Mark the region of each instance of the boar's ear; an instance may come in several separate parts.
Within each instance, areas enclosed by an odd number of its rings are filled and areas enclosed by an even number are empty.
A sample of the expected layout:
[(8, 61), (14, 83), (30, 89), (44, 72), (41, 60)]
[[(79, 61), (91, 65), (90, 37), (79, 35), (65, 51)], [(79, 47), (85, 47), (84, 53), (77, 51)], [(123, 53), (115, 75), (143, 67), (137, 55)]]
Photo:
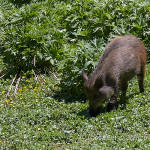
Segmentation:
[(82, 73), (81, 74), (83, 78), (84, 81), (88, 81), (88, 78), (86, 74), (84, 69), (82, 69)]

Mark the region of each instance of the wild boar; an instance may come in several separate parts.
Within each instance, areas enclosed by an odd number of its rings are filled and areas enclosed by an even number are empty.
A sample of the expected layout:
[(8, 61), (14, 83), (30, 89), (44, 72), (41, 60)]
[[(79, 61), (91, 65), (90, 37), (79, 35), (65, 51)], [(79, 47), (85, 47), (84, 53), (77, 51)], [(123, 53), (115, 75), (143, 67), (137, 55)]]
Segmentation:
[(108, 102), (107, 109), (109, 111), (113, 110), (117, 108), (117, 98), (119, 94), (120, 91), (122, 91), (122, 96), (125, 96), (126, 94), (127, 89), (128, 85), (128, 81), (132, 79), (135, 75), (137, 75), (139, 86), (140, 92), (144, 92), (144, 81), (146, 62), (146, 49), (144, 45), (139, 39), (134, 36), (130, 35), (125, 35), (127, 36), (120, 36), (115, 38), (107, 45), (105, 50), (103, 54), (100, 58), (97, 66), (93, 73), (92, 72), (88, 78), (83, 68), (82, 72), (82, 76), (84, 81), (84, 85), (87, 97), (89, 101), (89, 111), (91, 116), (97, 116), (99, 113), (99, 109), (101, 105), (105, 102)]

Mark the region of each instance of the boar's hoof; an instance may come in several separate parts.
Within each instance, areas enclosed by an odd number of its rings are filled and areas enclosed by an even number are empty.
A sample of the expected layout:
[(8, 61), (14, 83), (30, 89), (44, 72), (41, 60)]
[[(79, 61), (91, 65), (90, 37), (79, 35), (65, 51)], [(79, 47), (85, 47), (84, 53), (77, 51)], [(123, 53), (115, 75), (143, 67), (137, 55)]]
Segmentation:
[(100, 112), (99, 108), (95, 109), (91, 109), (91, 107), (89, 111), (91, 116), (92, 117), (96, 117)]
[(114, 103), (108, 103), (107, 108), (107, 112), (113, 111), (117, 110), (118, 106), (118, 104)]

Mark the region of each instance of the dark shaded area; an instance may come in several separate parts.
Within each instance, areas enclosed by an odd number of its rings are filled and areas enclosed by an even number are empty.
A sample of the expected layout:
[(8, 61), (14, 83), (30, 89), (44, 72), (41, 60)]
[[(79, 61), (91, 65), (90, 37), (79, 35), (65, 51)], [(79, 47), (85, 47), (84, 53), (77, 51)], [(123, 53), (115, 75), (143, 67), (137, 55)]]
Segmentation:
[(17, 7), (20, 7), (25, 4), (28, 4), (32, 1), (30, 0), (8, 0), (12, 3)]
[[(120, 97), (120, 99), (119, 99), (117, 104), (119, 104), (117, 105), (121, 107), (120, 108), (121, 110), (126, 109), (126, 104), (130, 103), (129, 102), (129, 100), (128, 102), (129, 98), (133, 98), (134, 96), (139, 94), (139, 92), (135, 92), (137, 93), (130, 94), (129, 96), (124, 97)], [(89, 112), (89, 108), (85, 109), (79, 112), (78, 114), (79, 116), (83, 116), (88, 119), (88, 118), (95, 117), (97, 116), (92, 116), (91, 116)], [(108, 111), (108, 108), (109, 102), (108, 105), (100, 107), (99, 109), (99, 113), (96, 115), (98, 116), (100, 114), (108, 112), (115, 111), (114, 109), (110, 110), (110, 108)], [(113, 106), (112, 108), (114, 108)], [(116, 109), (117, 111), (117, 108)]]
[(90, 114), (89, 113), (89, 109), (87, 109), (89, 108), (85, 109), (79, 112), (77, 115), (82, 116), (83, 116), (87, 119), (91, 118)]
[(65, 103), (69, 103), (76, 102), (86, 103), (87, 99), (84, 93), (83, 97), (79, 97), (81, 98), (72, 95), (68, 93), (65, 92), (64, 94), (64, 91), (61, 91), (59, 92), (54, 93), (53, 97), (52, 95), (53, 98), (59, 100), (57, 101), (62, 101), (62, 99), (65, 100)]
[(115, 111), (116, 111), (118, 107), (118, 103), (113, 104), (115, 103), (108, 103), (106, 111), (108, 112)]
[(130, 103), (129, 102), (129, 100), (128, 102), (129, 98), (134, 98), (134, 96), (139, 94), (139, 92), (138, 92), (131, 94), (125, 97), (125, 96), (120, 97), (120, 100), (118, 102), (121, 110), (122, 108), (122, 110), (125, 109), (126, 109), (126, 104)]
[[(85, 109), (78, 113), (79, 116), (83, 116), (88, 119), (88, 118), (95, 117), (97, 116), (91, 116), (89, 112), (89, 108), (88, 108), (86, 109)], [(106, 106), (103, 106), (99, 108), (99, 114), (105, 113), (107, 108)]]

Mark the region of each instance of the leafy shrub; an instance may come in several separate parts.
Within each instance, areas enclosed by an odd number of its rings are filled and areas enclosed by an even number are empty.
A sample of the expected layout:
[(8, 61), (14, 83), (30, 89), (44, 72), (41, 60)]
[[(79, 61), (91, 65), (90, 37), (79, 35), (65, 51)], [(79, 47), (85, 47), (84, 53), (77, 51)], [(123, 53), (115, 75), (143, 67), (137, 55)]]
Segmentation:
[[(73, 3), (71, 9), (67, 13), (66, 18), (63, 18), (65, 27), (64, 28), (71, 33), (69, 37), (76, 41), (78, 41), (75, 46), (71, 43), (72, 46), (70, 51), (68, 47), (66, 48), (71, 52), (67, 58), (61, 61), (63, 73), (63, 79), (62, 83), (68, 94), (69, 91), (73, 96), (77, 96), (81, 97), (83, 94), (83, 88), (82, 84), (83, 84), (81, 79), (80, 74), (82, 68), (87, 68), (89, 74), (92, 70), (93, 71), (98, 62), (98, 59), (104, 49), (105, 45), (114, 37), (118, 35), (132, 34), (141, 38), (147, 47), (149, 48), (149, 41), (148, 43), (149, 35), (149, 18), (148, 13), (149, 15), (150, 10), (146, 4), (146, 3), (142, 2), (139, 4), (133, 1), (114, 1), (104, 2), (106, 1), (95, 3), (97, 2), (89, 1), (85, 4), (83, 1), (77, 2), (78, 3)], [(94, 39), (100, 39), (99, 45), (93, 43)], [(148, 49), (148, 51), (148, 57), (150, 54)], [(64, 50), (65, 52), (65, 47)]]
[(31, 70), (31, 69), (36, 66), (41, 67), (45, 66), (50, 66), (52, 67), (56, 62), (54, 61), (59, 60), (59, 55), (63, 54), (62, 53), (61, 47), (64, 42), (62, 41), (65, 39), (64, 34), (60, 32), (57, 28), (51, 26), (55, 26), (53, 25), (55, 24), (50, 21), (53, 20), (52, 16), (49, 15), (50, 11), (47, 6), (46, 8), (45, 6), (41, 11), (42, 3), (37, 3), (39, 4), (33, 4), (25, 6), (20, 9), (16, 9), (9, 12), (9, 14), (7, 13), (5, 17), (8, 19), (2, 23), (2, 24), (4, 28), (2, 39), (3, 37), (4, 50), (0, 52), (2, 56), (6, 63), (7, 63), (16, 70), (19, 68), (24, 71)]
[(64, 48), (65, 55), (66, 54), (67, 54), (65, 57), (66, 59), (60, 61), (57, 65), (59, 66), (58, 69), (61, 70), (62, 70), (62, 78), (61, 87), (63, 88), (63, 92), (65, 92), (71, 96), (71, 95), (74, 97), (84, 97), (83, 82), (81, 76), (81, 70), (84, 68), (88, 68), (87, 72), (88, 74), (93, 71), (96, 65), (97, 65), (97, 61), (99, 57), (104, 49), (105, 46), (103, 42), (103, 39), (94, 39), (89, 42), (81, 41), (80, 41), (74, 45), (69, 45), (72, 47), (67, 47), (67, 44)]
[[(57, 0), (47, 0), (43, 1), (35, 0), (31, 0), (30, 4), (22, 5), (18, 8), (15, 8), (16, 5), (10, 4), (9, 9), (4, 11), (1, 16), (0, 24), (1, 26), (1, 36), (0, 40), (2, 49), (0, 53), (4, 61), (10, 69), (11, 67), (15, 72), (19, 70), (25, 72), (33, 69), (42, 69), (46, 67), (50, 68), (58, 72), (61, 76), (61, 87), (70, 94), (76, 97), (82, 97), (83, 93), (82, 81), (80, 75), (81, 69), (83, 68), (87, 69), (88, 73), (92, 72), (96, 65), (99, 57), (104, 49), (105, 45), (114, 37), (119, 35), (132, 34), (140, 38), (145, 44), (147, 48), (148, 59), (150, 55), (149, 47), (150, 21), (149, 17), (150, 9), (148, 1), (138, 1), (130, 0), (126, 1), (120, 0), (108, 0), (110, 1), (102, 0), (97, 1), (91, 0), (75, 0), (77, 1), (67, 0), (63, 1)], [(2, 8), (6, 8), (6, 2), (2, 0), (0, 3), (4, 4)]]

